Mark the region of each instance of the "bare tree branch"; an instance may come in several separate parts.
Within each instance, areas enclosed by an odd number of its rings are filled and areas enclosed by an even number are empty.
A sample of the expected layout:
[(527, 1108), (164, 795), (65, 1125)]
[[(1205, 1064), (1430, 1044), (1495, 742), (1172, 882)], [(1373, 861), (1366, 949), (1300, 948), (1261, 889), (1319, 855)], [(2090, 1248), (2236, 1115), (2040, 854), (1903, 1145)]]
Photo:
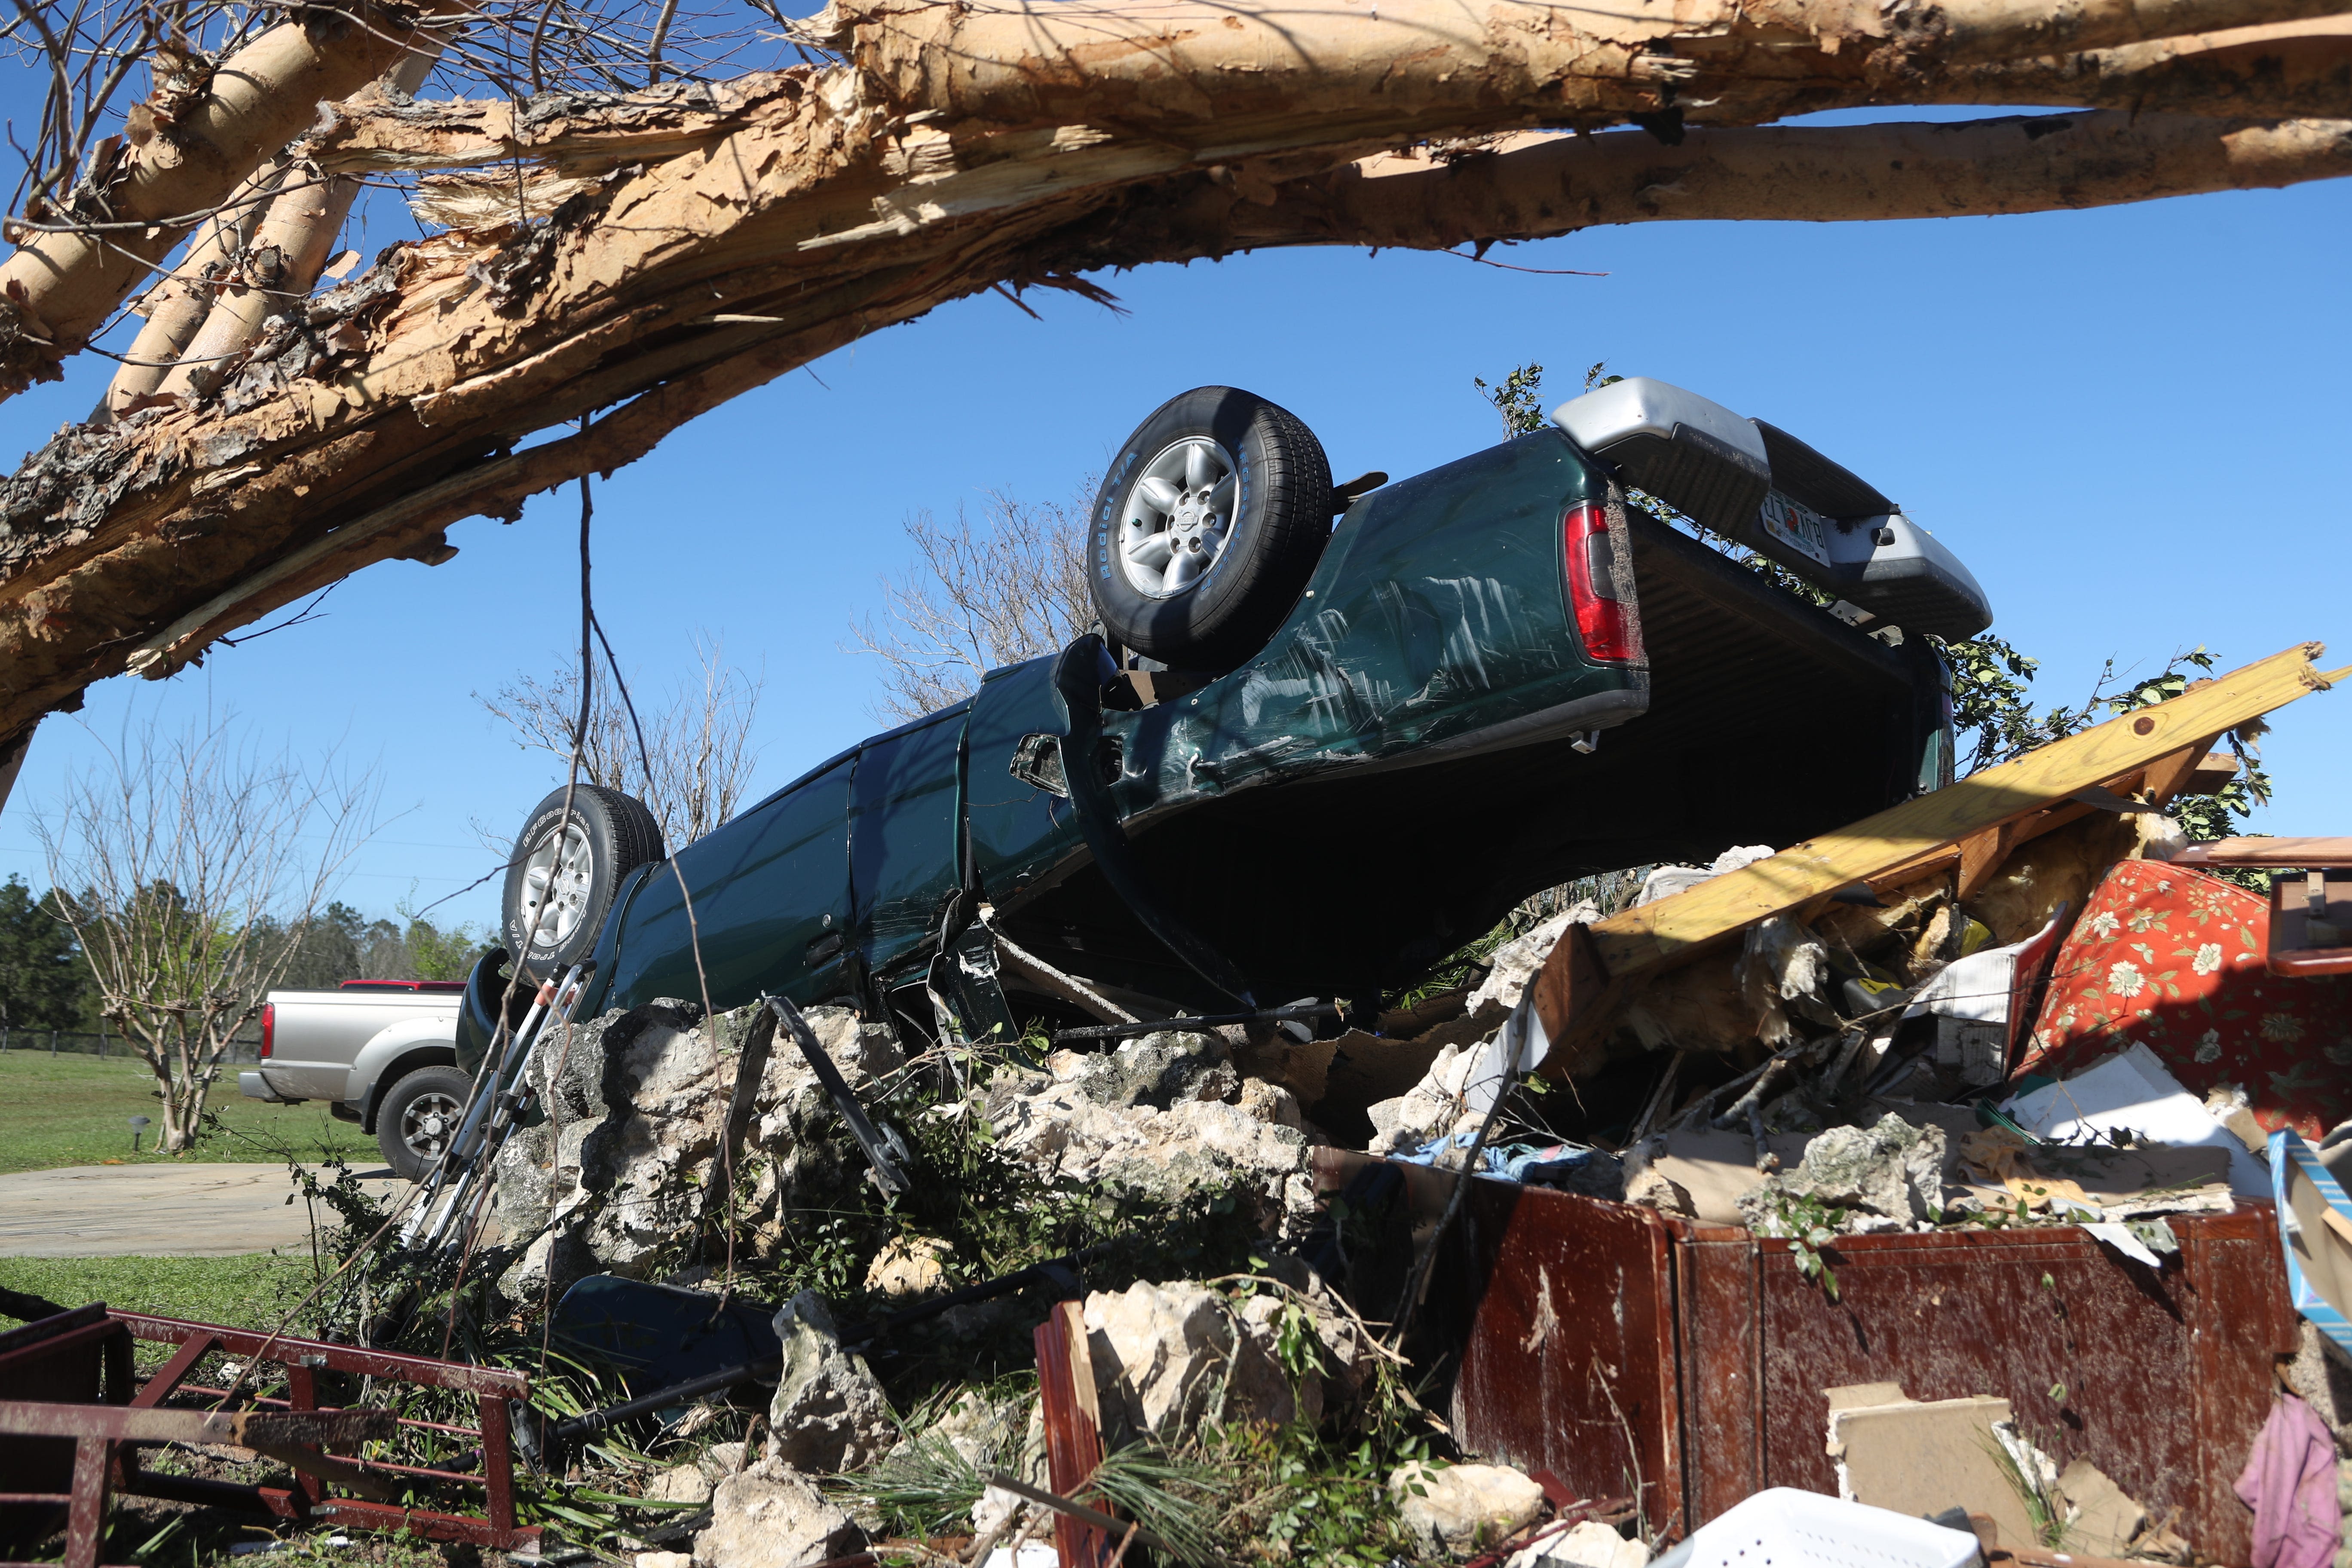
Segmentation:
[(300, 946), (300, 938), (372, 829), (376, 789), (368, 778), (329, 764), (311, 770), (243, 745), (225, 721), (163, 736), (151, 723), (67, 782), (58, 799), (34, 818), (60, 906), (92, 970), (105, 1016), (121, 1028), (155, 1078), (163, 1102), (159, 1149), (179, 1152), (192, 1142), (221, 1058), (236, 1029), (252, 1018)]
[[(757, 758), (750, 740), (765, 681), (726, 664), (719, 642), (697, 637), (698, 676), (655, 700), (634, 679), (629, 685), (637, 717), (645, 725), (643, 753), (629, 717), (614, 693), (609, 671), (598, 669), (589, 726), (580, 746), (581, 768), (589, 783), (635, 795), (651, 809), (673, 851), (702, 837), (732, 816), (748, 786)], [(474, 695), (484, 710), (511, 728), (520, 745), (570, 763), (580, 698), (577, 659), (548, 680), (526, 674), (489, 696)]]
[[(1286, 243), (1433, 247), (1564, 233), (1597, 222), (1743, 216), (1851, 218), (2081, 206), (2352, 174), (2352, 123), (2080, 113), (1951, 126), (1696, 132), (1671, 149), (1641, 133), (1549, 138), (1396, 162), (1380, 158), (1281, 179), (1253, 164), (1199, 167), (1157, 145), (1097, 135), (986, 137), (965, 152), (924, 124), (859, 142), (822, 98), (820, 72), (772, 78), (709, 152), (611, 173), (542, 226), (421, 241), (272, 328), (215, 406), (144, 412), (103, 431), (68, 431), (0, 489), (0, 644), (13, 688), (0, 697), (0, 736), (126, 666), (157, 676), (183, 667), (212, 640), (377, 559), (446, 559), (441, 530), (468, 513), (513, 516), (527, 495), (639, 458), (677, 425), (861, 335), (999, 282), (1053, 283), (1088, 270)], [(591, 430), (514, 450), (528, 433), (605, 406)], [(885, 200), (910, 176), (926, 200)]]
[(1095, 618), (1084, 568), (1086, 521), (1093, 482), (1087, 480), (1069, 505), (1024, 503), (1004, 491), (990, 492), (981, 524), (960, 505), (953, 525), (940, 524), (929, 511), (913, 515), (903, 525), (921, 558), (918, 573), (883, 583), (886, 618), (879, 629), (870, 616), (851, 625), (860, 648), (884, 660), (884, 691), (875, 716), (889, 723), (905, 721), (950, 705), (976, 690), (987, 670), (1059, 650)]

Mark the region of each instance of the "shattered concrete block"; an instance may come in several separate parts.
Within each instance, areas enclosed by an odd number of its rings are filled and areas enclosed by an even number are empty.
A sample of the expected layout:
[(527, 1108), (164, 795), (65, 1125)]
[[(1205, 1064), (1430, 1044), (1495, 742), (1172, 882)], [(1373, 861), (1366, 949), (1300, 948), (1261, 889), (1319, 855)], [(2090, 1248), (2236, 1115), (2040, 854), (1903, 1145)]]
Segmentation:
[(1489, 973), (1467, 998), (1467, 1012), (1475, 1016), (1490, 1004), (1505, 1015), (1517, 1006), (1532, 977), (1541, 968), (1570, 924), (1590, 924), (1601, 918), (1601, 910), (1591, 901), (1580, 901), (1498, 947), (1491, 956)]
[(1220, 1293), (1196, 1282), (1139, 1283), (1123, 1292), (1094, 1292), (1082, 1307), (1099, 1405), (1106, 1425), (1122, 1422), (1128, 1431), (1173, 1440), (1202, 1421), (1287, 1423), (1299, 1414), (1297, 1400), (1272, 1353), (1273, 1328), (1262, 1316), (1255, 1320), (1233, 1309)]
[(1375, 1130), (1370, 1151), (1375, 1154), (1414, 1151), (1454, 1129), (1465, 1117), (1465, 1089), (1482, 1052), (1480, 1044), (1465, 1047), (1446, 1046), (1438, 1054), (1419, 1083), (1404, 1096), (1369, 1106), (1367, 1113)]
[(865, 1536), (846, 1513), (828, 1500), (810, 1479), (776, 1461), (764, 1461), (719, 1483), (712, 1499), (712, 1523), (696, 1536), (693, 1558), (704, 1568), (804, 1568), (856, 1552), (865, 1545)]
[(1511, 1467), (1466, 1463), (1442, 1468), (1413, 1460), (1392, 1472), (1387, 1486), (1402, 1524), (1424, 1554), (1464, 1554), (1492, 1544), (1525, 1527), (1538, 1517), (1545, 1500), (1540, 1485)]
[(1749, 1226), (1769, 1235), (1778, 1195), (1813, 1197), (1826, 1205), (1908, 1223), (1941, 1207), (1947, 1141), (1940, 1126), (1916, 1126), (1889, 1111), (1870, 1128), (1831, 1128), (1811, 1139), (1797, 1169), (1780, 1173), (1738, 1198), (1738, 1209)]
[(870, 1264), (866, 1278), (866, 1289), (896, 1300), (928, 1295), (942, 1287), (945, 1278), (943, 1260), (947, 1255), (947, 1246), (934, 1237), (897, 1237), (885, 1246)]
[(1259, 1079), (1246, 1079), (1242, 1081), (1236, 1104), (1243, 1111), (1262, 1121), (1286, 1127), (1308, 1135), (1308, 1125), (1298, 1100), (1288, 1088)]
[(1624, 1538), (1615, 1527), (1587, 1520), (1557, 1535), (1541, 1538), (1507, 1559), (1506, 1568), (1645, 1568), (1652, 1556), (1643, 1542)]
[(643, 1494), (648, 1500), (698, 1504), (709, 1500), (714, 1484), (698, 1464), (684, 1464), (663, 1469), (654, 1477)]
[[(634, 1009), (607, 1013), (533, 1058), (530, 1074), (551, 1119), (509, 1139), (494, 1172), (503, 1227), (525, 1249), (499, 1282), (509, 1300), (531, 1300), (601, 1270), (641, 1279), (694, 1222), (713, 1175), (743, 1042), (758, 1013), (752, 1005), (704, 1021), (698, 1006), (680, 999), (660, 999)], [(754, 1096), (755, 1119), (739, 1168), (753, 1179), (744, 1218), (757, 1230), (787, 1209), (831, 1206), (854, 1192), (861, 1172), (844, 1162), (829, 1134), (839, 1120), (828, 1095), (796, 1048), (773, 1050)], [(839, 1006), (807, 1009), (811, 1029), (855, 1090), (904, 1063), (893, 1032)]]
[(772, 1431), (765, 1457), (804, 1472), (824, 1473), (860, 1468), (880, 1458), (897, 1440), (898, 1433), (885, 1393), (861, 1356), (844, 1349), (824, 1299), (814, 1291), (802, 1291), (778, 1310), (773, 1323), (783, 1347), (783, 1365), (770, 1413)]
[(1055, 1080), (1072, 1085), (1094, 1103), (1117, 1108), (1146, 1106), (1163, 1110), (1181, 1100), (1217, 1101), (1230, 1099), (1240, 1088), (1240, 1077), (1231, 1064), (1225, 1041), (1215, 1034), (1161, 1031), (1125, 1040), (1111, 1051), (1090, 1053), (1057, 1051), (1047, 1061)]
[[(1204, 1191), (1230, 1187), (1254, 1201), (1261, 1225), (1286, 1237), (1302, 1234), (1314, 1219), (1308, 1138), (1296, 1129), (1265, 1121), (1233, 1104), (1175, 1094), (1162, 1109), (1148, 1101), (1172, 1076), (1160, 1068), (1143, 1074), (1113, 1067), (1104, 1076), (1059, 1081), (1048, 1074), (1004, 1072), (990, 1083), (983, 1102), (999, 1153), (1021, 1162), (1046, 1179), (1095, 1185), (1155, 1203), (1181, 1202)], [(1239, 1079), (1221, 1059), (1202, 1064), (1223, 1076), (1173, 1074), (1181, 1086), (1223, 1081), (1237, 1090)], [(1138, 1097), (1132, 1104), (1098, 1097), (1115, 1077)], [(1221, 1052), (1223, 1043), (1203, 1036), (1154, 1036), (1146, 1038), (1204, 1041)]]

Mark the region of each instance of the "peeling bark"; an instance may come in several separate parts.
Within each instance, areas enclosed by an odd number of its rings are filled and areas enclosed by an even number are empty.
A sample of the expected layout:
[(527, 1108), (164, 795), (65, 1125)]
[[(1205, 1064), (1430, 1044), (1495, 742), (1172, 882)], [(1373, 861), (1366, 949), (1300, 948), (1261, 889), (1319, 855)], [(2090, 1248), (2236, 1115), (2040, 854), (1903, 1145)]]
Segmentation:
[(2237, 115), (2329, 116), (2352, 110), (2352, 16), (2342, 16), (2160, 40), (2108, 50), (2086, 51), (1981, 68), (1967, 74), (1964, 90), (1971, 102), (2021, 104), (2071, 103), (2145, 111), (2175, 111)]
[[(687, 419), (863, 334), (1000, 282), (1050, 283), (1083, 269), (1305, 242), (1428, 247), (1561, 234), (1595, 223), (1762, 216), (1826, 220), (2074, 206), (2352, 174), (2352, 122), (2254, 123), (2094, 112), (1949, 125), (1697, 132), (1670, 149), (1640, 133), (1525, 137), (1451, 158), (1380, 156), (1279, 182), (1223, 167), (1171, 174), (1163, 148), (1078, 136), (983, 138), (969, 160), (909, 133), (863, 140), (824, 105), (816, 72), (771, 82), (762, 108), (697, 153), (607, 174), (548, 223), (399, 247), (366, 275), (274, 321), (249, 360), (208, 405), (137, 412), (110, 427), (67, 432), (0, 489), (0, 647), (7, 660), (0, 735), (17, 730), (96, 679), (128, 668), (160, 676), (186, 664), (215, 638), (373, 560), (446, 558), (442, 529), (473, 513), (514, 516), (527, 495), (635, 459)], [(618, 404), (584, 430), (520, 453), (509, 450), (528, 434)], [(892, 196), (902, 168), (924, 168), (928, 201)], [(828, 184), (806, 178), (815, 151), (845, 172)]]
[(149, 141), (123, 151), (95, 184), (75, 194), (72, 218), (100, 228), (39, 231), (13, 220), (9, 236), (22, 247), (0, 267), (0, 395), (13, 395), (33, 381), (57, 379), (59, 360), (80, 350), (190, 230), (310, 121), (320, 101), (346, 99), (399, 58), (414, 24), (403, 15), (363, 8), (348, 14), (319, 8), (267, 32), (217, 67), (205, 90), (178, 103)]
[[(298, 153), (328, 172), (451, 170), (468, 180), (448, 210), (504, 216), (499, 180), (514, 179), (520, 217), (393, 248), (367, 274), (269, 321), (215, 390), (186, 377), (181, 399), (59, 437), (0, 488), (0, 739), (118, 671), (169, 675), (224, 634), (374, 560), (446, 560), (446, 526), (472, 513), (513, 517), (528, 495), (635, 459), (680, 423), (861, 335), (998, 284), (1074, 287), (1085, 270), (1302, 243), (1430, 247), (1559, 235), (1598, 223), (1751, 217), (1829, 221), (2085, 206), (2352, 174), (2352, 121), (2326, 63), (2338, 22), (2305, 23), (2310, 0), (2080, 0), (2057, 12), (1996, 0), (1881, 5), (1877, 0), (1696, 0), (1622, 16), (1523, 4), (1385, 0), (1373, 15), (1118, 5), (997, 10), (881, 0), (827, 13), (850, 63), (611, 97), (552, 96), (522, 105), (342, 103)], [(2202, 74), (2239, 84), (2245, 104), (2274, 90), (2334, 113), (2307, 119), (2076, 112), (1961, 124), (1759, 131), (1739, 121), (1892, 97), (1953, 102), (2015, 89), (2063, 101)], [(1658, 134), (1530, 135), (1670, 111)], [(592, 415), (588, 427), (518, 453), (526, 437)], [(2243, 26), (2239, 32), (2144, 42), (2161, 30)], [(571, 190), (542, 221), (534, 205)]]

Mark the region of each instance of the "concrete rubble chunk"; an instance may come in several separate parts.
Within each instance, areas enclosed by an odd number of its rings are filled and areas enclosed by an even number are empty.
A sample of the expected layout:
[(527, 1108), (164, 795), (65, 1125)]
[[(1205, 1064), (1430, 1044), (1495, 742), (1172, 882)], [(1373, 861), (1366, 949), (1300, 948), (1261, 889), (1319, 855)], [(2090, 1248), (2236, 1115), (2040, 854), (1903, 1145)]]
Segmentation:
[(634, 1558), (634, 1568), (694, 1568), (695, 1560), (691, 1553), (665, 1551), (652, 1551), (636, 1553)]
[(810, 1478), (770, 1459), (720, 1482), (712, 1498), (712, 1523), (696, 1536), (693, 1559), (704, 1568), (803, 1568), (856, 1552), (865, 1545), (865, 1536), (846, 1513), (827, 1500)]
[(745, 1468), (751, 1460), (747, 1442), (730, 1441), (712, 1445), (701, 1457), (699, 1467), (705, 1475), (714, 1482)]
[(1541, 1486), (1520, 1471), (1505, 1466), (1473, 1463), (1441, 1468), (1412, 1460), (1391, 1473), (1387, 1486), (1402, 1524), (1424, 1555), (1464, 1554), (1493, 1545), (1536, 1521), (1545, 1501)]
[(698, 1464), (683, 1464), (663, 1469), (653, 1478), (643, 1495), (650, 1500), (699, 1504), (709, 1500), (713, 1491), (713, 1483)]
[(1147, 1106), (1162, 1110), (1181, 1100), (1219, 1101), (1232, 1098), (1241, 1084), (1223, 1038), (1215, 1034), (1161, 1031), (1124, 1040), (1112, 1050), (1091, 1053), (1055, 1051), (1046, 1066), (1057, 1081), (1071, 1084), (1094, 1103), (1118, 1108)]
[(1506, 1568), (1645, 1568), (1652, 1557), (1644, 1542), (1623, 1537), (1615, 1527), (1592, 1521), (1584, 1521), (1556, 1535), (1542, 1537), (1507, 1559)]
[(1467, 998), (1467, 1011), (1474, 1016), (1491, 1003), (1503, 1014), (1517, 1006), (1526, 988), (1570, 924), (1589, 924), (1601, 918), (1598, 906), (1583, 900), (1499, 946), (1489, 958), (1490, 973)]
[(1828, 1206), (1852, 1211), (1848, 1228), (1877, 1229), (1890, 1226), (1869, 1223), (1873, 1217), (1902, 1227), (1942, 1207), (1947, 1141), (1942, 1127), (1916, 1125), (1889, 1111), (1869, 1128), (1831, 1128), (1811, 1140), (1797, 1168), (1775, 1175), (1738, 1197), (1738, 1206), (1746, 1222), (1760, 1235), (1781, 1235), (1785, 1228), (1778, 1215), (1780, 1198), (1811, 1197)]
[(1420, 1149), (1436, 1138), (1454, 1131), (1465, 1121), (1475, 1121), (1467, 1111), (1465, 1097), (1467, 1081), (1480, 1056), (1479, 1045), (1464, 1047), (1447, 1046), (1440, 1051), (1419, 1083), (1404, 1096), (1372, 1104), (1367, 1112), (1375, 1131), (1369, 1151), (1374, 1153), (1405, 1152)]
[(940, 1289), (946, 1281), (943, 1262), (950, 1249), (938, 1238), (901, 1237), (887, 1244), (869, 1265), (866, 1279), (866, 1289), (898, 1300), (929, 1295)]
[(783, 1364), (770, 1412), (772, 1432), (765, 1457), (805, 1472), (826, 1473), (860, 1468), (880, 1458), (897, 1440), (898, 1433), (885, 1393), (861, 1356), (843, 1349), (827, 1304), (815, 1291), (802, 1291), (777, 1311), (773, 1325), (783, 1345)]
[(1286, 1423), (1303, 1413), (1273, 1352), (1274, 1329), (1267, 1313), (1234, 1309), (1220, 1293), (1198, 1282), (1138, 1283), (1122, 1292), (1093, 1292), (1082, 1308), (1103, 1422), (1136, 1434), (1173, 1440), (1203, 1420)]
[[(694, 1224), (714, 1172), (742, 1047), (759, 1010), (750, 1005), (706, 1021), (689, 1002), (664, 998), (634, 1009), (604, 1014), (535, 1055), (530, 1074), (551, 1114), (544, 1123), (515, 1131), (496, 1163), (497, 1207), (506, 1235), (533, 1238), (499, 1283), (517, 1300), (562, 1291), (591, 1272), (645, 1279)], [(771, 1053), (753, 1100), (754, 1119), (738, 1159), (738, 1222), (780, 1243), (783, 1210), (829, 1207), (856, 1192), (863, 1160), (844, 1161), (834, 1136), (839, 1115), (800, 1051), (781, 1041)], [(840, 1006), (818, 1006), (804, 1013), (812, 1030), (855, 1091), (904, 1064), (894, 1032)]]
[(1234, 1190), (1254, 1204), (1262, 1226), (1286, 1237), (1304, 1233), (1315, 1216), (1309, 1139), (1301, 1131), (1202, 1093), (1237, 1094), (1241, 1079), (1224, 1058), (1225, 1044), (1215, 1036), (1166, 1033), (1143, 1037), (1151, 1049), (1122, 1063), (1117, 1051), (1090, 1058), (1056, 1052), (1049, 1073), (1002, 1072), (989, 1084), (982, 1103), (1000, 1154), (1020, 1162), (1045, 1179), (1092, 1185), (1152, 1203), (1175, 1203), (1220, 1188)]

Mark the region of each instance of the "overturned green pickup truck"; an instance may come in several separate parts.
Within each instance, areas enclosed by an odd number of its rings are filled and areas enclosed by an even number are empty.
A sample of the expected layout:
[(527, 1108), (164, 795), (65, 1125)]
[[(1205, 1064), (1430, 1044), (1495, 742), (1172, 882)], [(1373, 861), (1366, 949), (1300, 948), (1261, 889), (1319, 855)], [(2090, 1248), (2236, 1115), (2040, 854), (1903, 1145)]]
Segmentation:
[[(588, 1012), (672, 996), (733, 1008), (765, 992), (924, 1020), (976, 963), (980, 930), (1146, 1018), (1308, 994), (1372, 997), (1407, 984), (1531, 892), (1598, 869), (1712, 856), (1728, 843), (1788, 843), (1948, 781), (1952, 762), (1948, 674), (1928, 637), (1966, 637), (1991, 622), (1983, 592), (1953, 555), (1868, 483), (1794, 437), (1661, 382), (1616, 382), (1559, 407), (1552, 426), (1393, 484), (1377, 473), (1335, 487), (1319, 443), (1293, 415), (1244, 391), (1203, 387), (1163, 405), (1120, 449), (1090, 520), (1088, 568), (1102, 626), (1056, 656), (992, 671), (968, 700), (856, 744), (667, 858), (644, 806), (617, 793), (581, 786), (567, 823), (559, 790), (529, 820), (508, 876), (504, 941), (535, 978), (593, 959)], [(1826, 609), (1639, 505), (1638, 490), (1826, 591)], [(467, 1033), (486, 1039), (507, 955), (494, 952), (470, 988)], [(1009, 969), (998, 980), (1049, 1015), (1060, 1002)]]

